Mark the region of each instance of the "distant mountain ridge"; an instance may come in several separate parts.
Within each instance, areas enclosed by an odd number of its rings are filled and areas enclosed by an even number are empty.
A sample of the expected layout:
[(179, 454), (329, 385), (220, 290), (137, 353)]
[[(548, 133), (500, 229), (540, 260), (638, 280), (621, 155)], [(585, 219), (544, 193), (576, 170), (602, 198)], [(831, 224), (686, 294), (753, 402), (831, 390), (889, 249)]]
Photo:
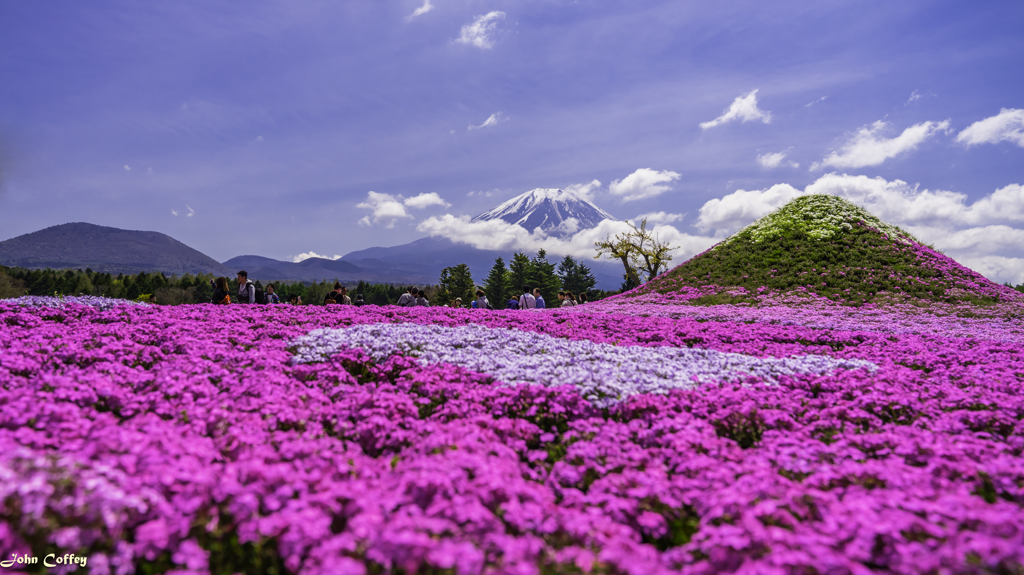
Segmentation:
[[(444, 238), (428, 237), (397, 246), (368, 248), (351, 252), (339, 259), (311, 258), (298, 262), (285, 261), (257, 255), (238, 256), (221, 263), (162, 233), (124, 230), (85, 223), (72, 223), (56, 226), (0, 242), (0, 265), (34, 268), (77, 268), (114, 273), (160, 272), (169, 274), (206, 273), (229, 277), (244, 269), (251, 278), (263, 281), (305, 281), (336, 280), (349, 283), (357, 281), (422, 285), (436, 283), (442, 269), (464, 263), (469, 265), (476, 279), (482, 282), (498, 256), (510, 262), (513, 252), (480, 249)], [(539, 188), (519, 195), (475, 217), (473, 221), (499, 220), (533, 230), (538, 228), (553, 236), (566, 237), (575, 231), (594, 227), (612, 216), (573, 191)], [(619, 286), (621, 270), (616, 265), (589, 260), (584, 263), (592, 268), (600, 288), (611, 289)], [(561, 259), (553, 253), (549, 259)]]
[(58, 225), (0, 242), (0, 265), (21, 267), (33, 269), (90, 268), (99, 272), (132, 274), (142, 272), (160, 271), (174, 275), (208, 273), (225, 276), (230, 272), (219, 262), (165, 234), (149, 231), (133, 231), (78, 222)]

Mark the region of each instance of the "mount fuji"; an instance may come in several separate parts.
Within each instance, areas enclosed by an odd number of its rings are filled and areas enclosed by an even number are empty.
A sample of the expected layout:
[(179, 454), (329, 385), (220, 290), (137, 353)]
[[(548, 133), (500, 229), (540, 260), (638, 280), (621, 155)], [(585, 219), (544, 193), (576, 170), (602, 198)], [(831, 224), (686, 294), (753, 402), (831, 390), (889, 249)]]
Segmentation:
[(538, 188), (515, 197), (486, 212), (472, 218), (472, 222), (499, 220), (522, 227), (531, 231), (538, 228), (552, 235), (567, 237), (580, 230), (596, 227), (602, 220), (615, 218), (589, 201), (570, 191), (551, 188)]
[[(436, 283), (442, 268), (467, 263), (476, 280), (481, 281), (487, 274), (497, 257), (502, 257), (507, 264), (512, 258), (512, 252), (479, 249), (444, 238), (428, 237), (407, 244), (389, 247), (375, 247), (348, 253), (340, 259), (366, 270), (387, 271), (408, 278), (416, 276), (420, 283)], [(567, 238), (577, 231), (596, 227), (602, 220), (615, 218), (591, 202), (570, 190), (547, 188), (538, 188), (519, 195), (473, 218), (473, 222), (500, 220), (532, 231), (539, 228), (551, 237)], [(592, 269), (601, 289), (615, 289), (621, 284), (620, 272), (612, 265), (592, 260), (583, 262)], [(552, 255), (548, 260), (553, 262), (561, 257)]]

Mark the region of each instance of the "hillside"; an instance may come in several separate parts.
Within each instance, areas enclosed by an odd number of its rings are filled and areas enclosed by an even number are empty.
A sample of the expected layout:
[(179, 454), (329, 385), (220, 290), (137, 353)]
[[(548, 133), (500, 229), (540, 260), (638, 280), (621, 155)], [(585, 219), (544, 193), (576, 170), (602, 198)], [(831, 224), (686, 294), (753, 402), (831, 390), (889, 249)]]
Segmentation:
[(228, 275), (230, 271), (214, 259), (162, 233), (145, 231), (133, 231), (84, 223), (68, 223), (47, 228), (0, 242), (0, 265), (22, 267), (32, 269), (90, 268), (96, 271), (112, 273), (133, 273), (159, 271), (167, 274), (202, 273)]
[(810, 294), (848, 305), (859, 305), (872, 302), (913, 300), (991, 304), (1021, 298), (1017, 292), (993, 282), (919, 242), (907, 232), (886, 223), (848, 201), (834, 196), (815, 195), (798, 198), (740, 231), (712, 248), (635, 290), (632, 295), (655, 292), (666, 295), (697, 291), (701, 296), (687, 302), (693, 304), (737, 303), (769, 294)]

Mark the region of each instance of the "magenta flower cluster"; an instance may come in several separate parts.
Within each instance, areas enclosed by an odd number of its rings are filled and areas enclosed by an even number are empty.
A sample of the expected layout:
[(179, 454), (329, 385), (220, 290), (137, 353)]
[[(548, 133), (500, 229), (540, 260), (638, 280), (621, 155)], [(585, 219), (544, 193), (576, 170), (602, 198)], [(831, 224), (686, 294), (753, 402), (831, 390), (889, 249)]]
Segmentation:
[[(757, 322), (635, 315), (589, 309), (535, 313), (422, 308), (243, 306), (26, 306), (0, 302), (0, 555), (70, 553), (88, 558), (91, 573), (264, 573), (581, 573), (921, 573), (1020, 572), (1024, 564), (1024, 343), (1003, 338), (962, 337)], [(612, 358), (615, 347), (629, 348), (622, 357), (688, 350), (741, 354), (749, 366), (816, 356), (834, 362), (833, 369), (764, 374), (755, 369), (686, 388), (634, 393), (611, 405), (594, 405), (573, 385), (505, 385), (497, 376), (445, 361), (384, 352), (373, 346), (338, 346), (309, 364), (294, 361), (305, 337), (353, 328), (430, 339), (431, 330), (388, 332), (381, 324), (445, 327), (438, 334), (516, 330), (507, 341), (543, 342), (547, 349), (578, 342)], [(513, 345), (478, 353), (502, 354), (509, 365), (527, 365)]]

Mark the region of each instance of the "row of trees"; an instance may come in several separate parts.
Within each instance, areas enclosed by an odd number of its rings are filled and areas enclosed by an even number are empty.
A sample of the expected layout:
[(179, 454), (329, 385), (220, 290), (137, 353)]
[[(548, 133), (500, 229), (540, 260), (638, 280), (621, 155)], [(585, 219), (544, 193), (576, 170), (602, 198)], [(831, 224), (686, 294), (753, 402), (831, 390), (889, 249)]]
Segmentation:
[[(494, 309), (502, 309), (508, 299), (519, 295), (524, 287), (538, 288), (549, 306), (557, 305), (557, 292), (567, 290), (575, 294), (586, 293), (591, 300), (603, 298), (608, 293), (593, 289), (596, 281), (589, 267), (569, 256), (565, 256), (557, 265), (548, 262), (545, 250), (541, 250), (532, 258), (520, 252), (515, 253), (507, 266), (503, 258), (497, 258), (481, 286)], [(432, 304), (447, 305), (459, 297), (466, 306), (476, 298), (477, 283), (473, 279), (468, 265), (460, 264), (442, 270)]]
[[(185, 274), (181, 276), (169, 276), (158, 272), (129, 275), (121, 274), (116, 275), (90, 270), (32, 270), (21, 268), (7, 268), (0, 266), (0, 299), (25, 295), (91, 295), (133, 300), (147, 300), (153, 295), (159, 304), (171, 305), (195, 303), (210, 303), (213, 293), (210, 283), (214, 276), (210, 274)], [(334, 281), (325, 279), (318, 282), (295, 282), (275, 283), (275, 291), (285, 302), (292, 295), (299, 296), (305, 304), (322, 302), (326, 294), (333, 289)], [(396, 286), (359, 282), (355, 292), (366, 294), (368, 302), (382, 305), (396, 301), (403, 289)], [(229, 278), (229, 285), (232, 293), (237, 293), (238, 285), (236, 278)], [(257, 279), (254, 283), (262, 290), (266, 287)]]

